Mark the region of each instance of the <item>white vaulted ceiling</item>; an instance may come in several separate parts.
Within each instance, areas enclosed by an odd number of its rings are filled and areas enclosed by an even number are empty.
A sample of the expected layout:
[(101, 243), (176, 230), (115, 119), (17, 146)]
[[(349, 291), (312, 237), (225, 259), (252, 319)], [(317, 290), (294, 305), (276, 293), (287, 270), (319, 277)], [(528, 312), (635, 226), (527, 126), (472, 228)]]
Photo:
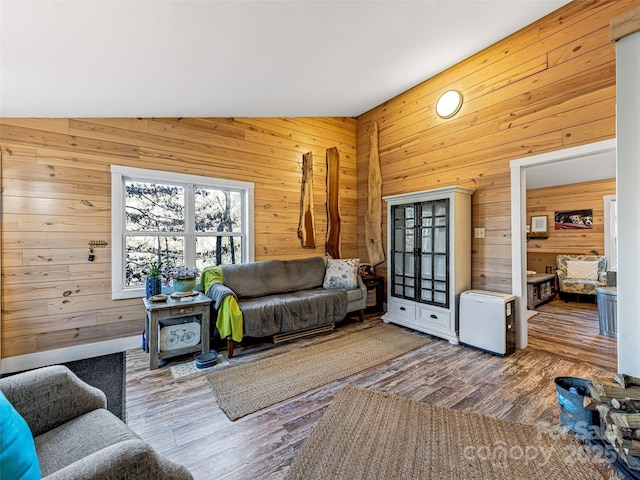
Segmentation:
[(301, 116), (357, 116), (451, 66), (568, 3), (564, 0), (512, 0), (348, 1), (328, 0), (302, 1), (78, 0), (64, 1), (0, 0), (0, 117)]

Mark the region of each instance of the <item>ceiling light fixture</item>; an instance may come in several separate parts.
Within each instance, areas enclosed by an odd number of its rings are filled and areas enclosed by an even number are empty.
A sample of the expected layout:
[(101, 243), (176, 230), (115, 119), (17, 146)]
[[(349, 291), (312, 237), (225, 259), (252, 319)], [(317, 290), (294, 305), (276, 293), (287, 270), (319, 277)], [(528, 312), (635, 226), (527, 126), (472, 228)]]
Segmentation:
[(463, 100), (462, 94), (455, 90), (449, 90), (441, 95), (436, 104), (436, 112), (438, 116), (445, 119), (453, 117), (461, 108)]

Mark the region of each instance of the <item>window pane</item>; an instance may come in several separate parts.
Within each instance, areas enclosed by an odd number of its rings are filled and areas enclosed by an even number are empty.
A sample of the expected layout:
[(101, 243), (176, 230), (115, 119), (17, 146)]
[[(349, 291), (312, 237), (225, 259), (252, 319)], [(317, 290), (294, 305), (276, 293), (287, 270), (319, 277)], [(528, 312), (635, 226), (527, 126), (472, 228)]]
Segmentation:
[(421, 270), (422, 278), (425, 279), (431, 279), (432, 277), (432, 258), (434, 258), (430, 255), (423, 255), (422, 258), (422, 265)]
[(434, 244), (433, 251), (437, 253), (446, 253), (447, 249), (447, 232), (445, 228), (434, 228)]
[(242, 198), (239, 192), (226, 191), (195, 186), (194, 188), (195, 200), (195, 228), (196, 232), (231, 232), (240, 233), (242, 226), (241, 218), (242, 212)]
[(394, 273), (398, 275), (402, 275), (403, 273), (403, 261), (404, 257), (402, 253), (396, 253), (394, 257)]
[(436, 203), (435, 208), (435, 215), (440, 216), (445, 216), (447, 212), (447, 203), (446, 201), (444, 202), (440, 202)]
[(405, 258), (404, 270), (404, 274), (408, 276), (413, 276), (414, 274), (414, 263), (415, 261), (413, 256), (409, 255), (408, 254)]
[(212, 266), (224, 264), (231, 264), (242, 263), (242, 237), (218, 237), (212, 236), (202, 237), (196, 237), (196, 266), (201, 270), (207, 266)]
[(171, 267), (184, 265), (184, 237), (170, 236), (125, 236), (126, 259), (125, 262), (125, 286), (130, 287), (141, 286), (145, 284), (146, 272), (150, 265), (160, 263), (162, 272)]
[(126, 204), (125, 219), (125, 225), (126, 231), (135, 232), (183, 232), (185, 228), (184, 216), (185, 212), (185, 196), (184, 187), (180, 186), (138, 182), (127, 180), (125, 184), (125, 200)]
[(436, 280), (446, 280), (446, 257), (442, 255), (434, 256), (434, 275)]
[(426, 254), (427, 253), (431, 253), (433, 248), (432, 243), (432, 230), (430, 229), (423, 228), (422, 230), (421, 228), (422, 238), (422, 252)]
[(400, 252), (403, 251), (404, 241), (404, 236), (405, 232), (401, 229), (398, 229), (394, 231), (395, 238), (394, 241), (394, 246), (395, 250)]
[(410, 253), (414, 251), (414, 243), (415, 239), (414, 238), (413, 231), (407, 231), (405, 235), (405, 242), (403, 251), (406, 252)]

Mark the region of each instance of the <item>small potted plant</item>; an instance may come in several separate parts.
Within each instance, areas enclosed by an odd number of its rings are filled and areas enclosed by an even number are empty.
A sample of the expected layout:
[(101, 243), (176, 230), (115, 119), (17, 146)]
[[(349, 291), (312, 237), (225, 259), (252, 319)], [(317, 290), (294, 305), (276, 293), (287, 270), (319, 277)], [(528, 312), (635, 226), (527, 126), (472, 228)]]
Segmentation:
[(145, 287), (146, 298), (148, 298), (161, 293), (162, 283), (161, 273), (159, 264), (154, 264), (150, 266), (147, 272), (147, 276), (146, 280)]
[(166, 273), (166, 277), (171, 279), (175, 293), (182, 294), (192, 293), (196, 283), (197, 277), (200, 272), (197, 267), (181, 266), (177, 266), (169, 269)]

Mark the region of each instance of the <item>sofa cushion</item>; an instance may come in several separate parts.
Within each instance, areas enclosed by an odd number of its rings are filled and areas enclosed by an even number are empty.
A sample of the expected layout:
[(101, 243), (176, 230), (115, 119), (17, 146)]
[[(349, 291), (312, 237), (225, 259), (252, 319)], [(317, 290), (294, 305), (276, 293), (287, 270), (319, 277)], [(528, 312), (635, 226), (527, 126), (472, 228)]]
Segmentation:
[(598, 276), (598, 261), (571, 260), (567, 260), (567, 278), (569, 279), (573, 278), (578, 279), (597, 280)]
[(309, 289), (321, 286), (324, 278), (325, 270), (324, 258), (320, 257), (314, 257), (306, 259), (284, 260), (270, 260), (250, 263), (230, 265), (222, 265), (223, 283), (234, 291), (238, 298), (245, 298), (258, 297), (280, 293), (290, 292), (302, 289)]
[(349, 290), (358, 288), (357, 278), (359, 265), (359, 259), (328, 259), (323, 283), (323, 287), (327, 289), (332, 289), (336, 288)]
[(349, 303), (356, 302), (362, 300), (363, 296), (363, 294), (362, 289), (359, 288), (355, 289), (347, 290), (347, 295), (348, 301)]
[(29, 427), (25, 421), (0, 391), (0, 479), (11, 479), (34, 480), (40, 479), (40, 469), (33, 438)]
[(596, 289), (604, 286), (607, 284), (604, 282), (600, 282), (596, 280), (574, 279), (567, 279), (561, 283), (561, 291), (569, 293), (581, 294), (586, 295), (596, 295)]
[(126, 440), (139, 438), (127, 425), (106, 409), (97, 409), (76, 418), (35, 438), (35, 442), (43, 478), (51, 474), (107, 447)]

